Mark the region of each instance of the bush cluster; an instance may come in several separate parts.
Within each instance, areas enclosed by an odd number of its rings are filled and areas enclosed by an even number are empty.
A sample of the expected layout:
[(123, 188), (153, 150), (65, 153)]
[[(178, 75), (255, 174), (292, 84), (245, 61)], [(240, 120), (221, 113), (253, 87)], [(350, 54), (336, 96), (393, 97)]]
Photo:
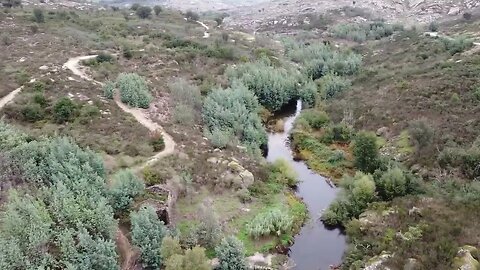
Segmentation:
[(441, 151), (438, 157), (438, 162), (441, 167), (447, 169), (452, 167), (455, 168), (460, 168), (463, 174), (470, 179), (478, 179), (480, 176), (480, 136), (469, 148), (465, 149), (458, 147), (447, 147)]
[(276, 233), (277, 234), (281, 233), (286, 232), (291, 229), (293, 222), (293, 218), (283, 209), (269, 209), (268, 211), (261, 213), (254, 217), (252, 221), (246, 225), (247, 231), (249, 235), (256, 238)]
[(124, 170), (117, 173), (113, 176), (112, 183), (109, 191), (111, 203), (112, 207), (117, 211), (124, 211), (128, 209), (131, 205), (135, 197), (140, 195), (144, 193), (145, 185), (142, 180), (137, 177), (131, 170)]
[(267, 136), (258, 114), (260, 109), (257, 99), (253, 93), (249, 91), (246, 87), (239, 83), (234, 83), (231, 88), (225, 89), (218, 89), (212, 90), (206, 98), (203, 106), (203, 110), (202, 114), (207, 137), (215, 140), (220, 143), (224, 143), (227, 138), (238, 138), (243, 144), (257, 149), (262, 145), (266, 144), (267, 140)]
[(271, 66), (268, 60), (263, 60), (258, 62), (241, 64), (235, 67), (229, 67), (226, 72), (231, 82), (238, 80), (257, 96), (259, 101), (264, 107), (273, 112), (282, 108), (282, 107), (298, 97), (298, 88), (299, 76), (291, 71), (278, 67)]
[(335, 37), (340, 38), (346, 39), (358, 42), (363, 42), (367, 40), (378, 40), (392, 35), (396, 31), (403, 30), (403, 26), (399, 25), (393, 25), (378, 21), (367, 24), (341, 24), (334, 27), (332, 31)]
[(463, 52), (464, 51), (471, 48), (473, 46), (473, 42), (472, 40), (468, 38), (463, 36), (458, 36), (460, 37), (452, 38), (448, 37), (440, 38), (440, 41), (443, 45), (445, 50), (449, 52), (452, 55)]
[(351, 86), (350, 81), (340, 76), (330, 73), (328, 73), (323, 76), (320, 80), (321, 90), (321, 94), (324, 99), (328, 99), (332, 98), (341, 93), (347, 90)]
[(135, 73), (121, 73), (117, 79), (116, 84), (120, 91), (120, 95), (121, 101), (133, 107), (148, 108), (150, 103), (153, 98), (151, 95), (146, 82), (142, 77)]

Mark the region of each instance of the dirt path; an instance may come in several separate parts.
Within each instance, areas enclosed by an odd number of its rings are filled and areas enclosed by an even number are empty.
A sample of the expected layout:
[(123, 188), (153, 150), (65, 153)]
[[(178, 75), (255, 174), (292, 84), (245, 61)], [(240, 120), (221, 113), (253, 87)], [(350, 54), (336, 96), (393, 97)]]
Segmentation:
[[(22, 86), (14, 90), (5, 96), (0, 99), (0, 109), (1, 109), (15, 98), (16, 94), (17, 95), (23, 90), (24, 86)], [(32, 83), (36, 81), (36, 79), (31, 79), (29, 83)]]
[(210, 37), (209, 28), (206, 24), (200, 21), (195, 21), (203, 27), (205, 28), (204, 34), (203, 38), (208, 38)]
[[(121, 102), (119, 92), (118, 90), (114, 97), (116, 104), (125, 112), (130, 114), (142, 125), (152, 132), (160, 132), (164, 138), (165, 147), (162, 151), (149, 158), (146, 162), (137, 167), (132, 168), (137, 171), (140, 170), (156, 162), (162, 158), (174, 153), (175, 149), (175, 143), (172, 137), (167, 133), (164, 130), (160, 125), (149, 119), (144, 110), (135, 108), (132, 108)], [(116, 240), (117, 250), (121, 257), (122, 261), (121, 270), (132, 270), (137, 268), (138, 255), (139, 255), (138, 251), (133, 248), (125, 234), (119, 227), (116, 233)], [(71, 58), (63, 65), (63, 69), (68, 69), (76, 75), (86, 80), (102, 86), (103, 83), (96, 81), (89, 77), (79, 65), (80, 61), (91, 59), (96, 57), (98, 55), (89, 55), (87, 56), (82, 56)], [(22, 89), (17, 89), (19, 91)]]

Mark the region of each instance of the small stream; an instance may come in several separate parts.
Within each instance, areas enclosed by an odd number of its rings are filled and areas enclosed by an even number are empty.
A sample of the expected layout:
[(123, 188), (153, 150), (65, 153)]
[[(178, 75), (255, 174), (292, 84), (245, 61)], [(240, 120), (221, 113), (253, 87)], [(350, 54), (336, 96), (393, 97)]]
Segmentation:
[(346, 248), (346, 239), (344, 234), (338, 229), (332, 229), (326, 228), (320, 220), (321, 212), (335, 199), (338, 189), (324, 177), (310, 170), (304, 162), (294, 160), (292, 151), (289, 145), (289, 134), (293, 126), (293, 123), (300, 113), (302, 108), (301, 101), (297, 101), (296, 107), (284, 112), (275, 118), (284, 120), (285, 125), (284, 132), (278, 133), (269, 133), (268, 138), (268, 151), (267, 160), (272, 162), (279, 158), (286, 159), (296, 172), (300, 181), (296, 193), (298, 197), (302, 198), (309, 211), (309, 218), (294, 239), (294, 243), (290, 248), (288, 255), (294, 261), (296, 266), (292, 269), (301, 270), (328, 270), (331, 266), (335, 266), (341, 264), (342, 256)]

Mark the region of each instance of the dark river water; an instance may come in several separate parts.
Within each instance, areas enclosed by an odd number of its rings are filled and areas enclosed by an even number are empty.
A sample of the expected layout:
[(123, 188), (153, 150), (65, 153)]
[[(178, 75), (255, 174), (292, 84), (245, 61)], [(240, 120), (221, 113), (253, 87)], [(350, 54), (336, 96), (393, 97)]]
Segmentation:
[(338, 229), (330, 229), (325, 227), (319, 218), (323, 210), (327, 208), (331, 202), (335, 199), (338, 190), (324, 177), (310, 170), (303, 161), (295, 161), (289, 143), (289, 133), (292, 129), (293, 123), (300, 113), (302, 106), (300, 101), (289, 111), (282, 112), (282, 114), (277, 117), (284, 120), (285, 125), (284, 132), (280, 133), (269, 133), (268, 139), (268, 150), (267, 161), (274, 161), (279, 158), (287, 160), (296, 172), (300, 181), (296, 193), (298, 197), (302, 198), (308, 208), (310, 217), (294, 240), (294, 244), (290, 247), (289, 256), (294, 262), (296, 266), (292, 269), (301, 270), (328, 270), (333, 265), (341, 264), (342, 256), (346, 248), (346, 242), (345, 235)]

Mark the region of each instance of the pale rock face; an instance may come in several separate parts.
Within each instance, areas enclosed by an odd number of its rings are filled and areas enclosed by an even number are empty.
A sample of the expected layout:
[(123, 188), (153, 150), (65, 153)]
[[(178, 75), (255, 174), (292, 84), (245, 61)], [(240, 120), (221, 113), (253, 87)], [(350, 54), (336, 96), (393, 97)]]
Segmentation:
[(364, 270), (388, 270), (391, 269), (383, 264), (389, 259), (393, 257), (393, 255), (387, 252), (382, 252), (382, 254), (374, 257), (370, 259), (368, 263), (365, 265)]
[(480, 269), (480, 263), (472, 256), (472, 252), (476, 252), (477, 248), (475, 247), (466, 245), (459, 249), (457, 256), (454, 260), (454, 269), (463, 270), (475, 270)]

